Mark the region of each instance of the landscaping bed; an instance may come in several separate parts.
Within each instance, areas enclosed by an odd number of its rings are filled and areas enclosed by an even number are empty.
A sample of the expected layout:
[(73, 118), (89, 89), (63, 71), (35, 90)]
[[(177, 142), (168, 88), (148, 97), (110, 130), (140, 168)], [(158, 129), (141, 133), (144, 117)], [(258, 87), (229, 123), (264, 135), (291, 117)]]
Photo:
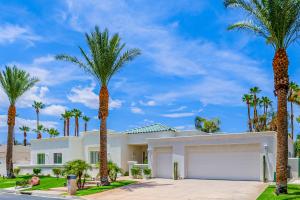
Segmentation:
[(265, 191), (256, 199), (259, 200), (300, 200), (300, 185), (293, 184), (289, 184), (288, 187), (288, 194), (283, 194), (279, 196), (276, 195), (274, 191), (276, 186), (275, 185), (271, 185), (267, 187)]
[(92, 187), (79, 190), (76, 192), (76, 196), (82, 196), (89, 195), (102, 192), (105, 191), (117, 188), (132, 184), (136, 183), (136, 181), (130, 180), (124, 180), (120, 181), (113, 182), (108, 186), (94, 186)]

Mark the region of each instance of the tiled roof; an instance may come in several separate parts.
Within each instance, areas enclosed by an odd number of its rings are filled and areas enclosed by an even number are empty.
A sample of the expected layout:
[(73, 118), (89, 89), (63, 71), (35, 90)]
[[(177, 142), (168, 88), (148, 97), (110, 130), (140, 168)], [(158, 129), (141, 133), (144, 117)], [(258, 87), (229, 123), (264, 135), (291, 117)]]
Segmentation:
[(123, 133), (128, 134), (132, 134), (145, 133), (160, 132), (167, 131), (176, 132), (176, 129), (157, 123), (158, 124), (154, 124), (147, 126), (131, 129), (123, 132)]

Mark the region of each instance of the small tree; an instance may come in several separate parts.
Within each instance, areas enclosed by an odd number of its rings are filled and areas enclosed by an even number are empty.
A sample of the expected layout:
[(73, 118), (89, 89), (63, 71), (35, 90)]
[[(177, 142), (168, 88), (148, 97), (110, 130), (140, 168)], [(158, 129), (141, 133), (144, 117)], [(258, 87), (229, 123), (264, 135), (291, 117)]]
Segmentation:
[(61, 174), (62, 176), (62, 170), (59, 168), (53, 168), (52, 170), (53, 174), (56, 176), (57, 180)]
[(14, 168), (13, 172), (15, 176), (18, 176), (20, 172), (20, 168), (19, 167), (15, 167), (17, 168)]
[[(65, 164), (63, 172), (66, 175), (70, 175), (72, 174), (77, 176), (77, 185), (79, 189), (83, 189), (84, 187), (85, 179), (87, 172), (87, 171), (91, 169), (91, 167), (89, 164), (82, 160), (72, 160), (74, 161), (70, 161)], [(82, 181), (82, 177), (84, 178), (83, 183)]]
[(111, 182), (115, 182), (117, 178), (118, 173), (122, 173), (122, 169), (120, 167), (119, 168), (117, 164), (111, 161), (109, 161), (108, 164), (108, 174), (111, 181)]
[(33, 174), (37, 176), (41, 173), (41, 169), (39, 168), (33, 168)]

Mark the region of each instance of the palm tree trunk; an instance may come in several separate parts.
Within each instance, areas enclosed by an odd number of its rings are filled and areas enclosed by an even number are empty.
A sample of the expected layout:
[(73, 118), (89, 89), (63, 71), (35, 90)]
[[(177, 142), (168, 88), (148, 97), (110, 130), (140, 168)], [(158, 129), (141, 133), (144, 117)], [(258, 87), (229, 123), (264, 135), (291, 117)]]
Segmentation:
[(65, 137), (66, 135), (66, 119), (64, 119), (64, 124), (63, 131)]
[(85, 128), (85, 133), (87, 130), (87, 122), (86, 121), (84, 126)]
[(278, 100), (277, 107), (278, 105), (277, 116), (277, 147), (276, 170), (276, 193), (279, 194), (283, 193), (287, 193), (287, 175), (288, 153), (288, 133), (287, 110), (287, 96), (289, 84), (288, 71), (288, 58), (285, 49), (277, 49), (273, 60), (274, 80), (275, 90)]
[(42, 136), (38, 128), (39, 126), (39, 111), (37, 108), (36, 112), (37, 118), (37, 128), (38, 132), (37, 139), (41, 139), (42, 137)]
[(12, 178), (14, 177), (13, 170), (13, 153), (14, 127), (15, 123), (16, 109), (14, 105), (10, 105), (9, 107), (8, 114), (7, 122), (8, 126), (7, 146), (6, 161), (7, 178)]
[(257, 105), (256, 100), (257, 102), (256, 95), (254, 95), (254, 113), (253, 126), (256, 132), (257, 128), (257, 119), (258, 121), (257, 116)]
[(101, 121), (100, 130), (100, 177), (101, 185), (109, 185), (108, 177), (107, 160), (107, 122), (108, 112), (109, 94), (106, 86), (102, 86), (100, 92), (99, 98), (99, 102), (100, 106), (98, 116)]
[(247, 103), (248, 109), (248, 119), (249, 131), (252, 132), (252, 126), (250, 112), (250, 103)]
[(293, 103), (291, 100), (290, 104), (291, 108), (291, 137), (293, 140), (294, 132), (294, 122), (293, 124), (294, 120), (293, 107)]
[(76, 136), (79, 136), (79, 120), (77, 116), (76, 119)]
[(24, 133), (24, 141), (23, 142), (24, 146), (27, 146), (27, 134), (25, 130)]
[(67, 118), (67, 136), (69, 136), (70, 128), (70, 120), (71, 119)]

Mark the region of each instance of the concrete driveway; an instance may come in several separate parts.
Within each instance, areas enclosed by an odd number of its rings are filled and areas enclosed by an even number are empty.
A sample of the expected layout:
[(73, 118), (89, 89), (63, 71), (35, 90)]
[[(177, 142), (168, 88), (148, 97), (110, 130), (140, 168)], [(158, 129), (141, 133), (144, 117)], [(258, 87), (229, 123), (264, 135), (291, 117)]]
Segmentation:
[(176, 181), (167, 179), (151, 179), (151, 180), (143, 182), (139, 184), (131, 185), (105, 192), (87, 196), (83, 197), (84, 199), (91, 200), (138, 200), (210, 200), (255, 200), (259, 195), (267, 186), (267, 184), (261, 182), (245, 181), (234, 181), (212, 180), (204, 180), (188, 179), (180, 180)]

